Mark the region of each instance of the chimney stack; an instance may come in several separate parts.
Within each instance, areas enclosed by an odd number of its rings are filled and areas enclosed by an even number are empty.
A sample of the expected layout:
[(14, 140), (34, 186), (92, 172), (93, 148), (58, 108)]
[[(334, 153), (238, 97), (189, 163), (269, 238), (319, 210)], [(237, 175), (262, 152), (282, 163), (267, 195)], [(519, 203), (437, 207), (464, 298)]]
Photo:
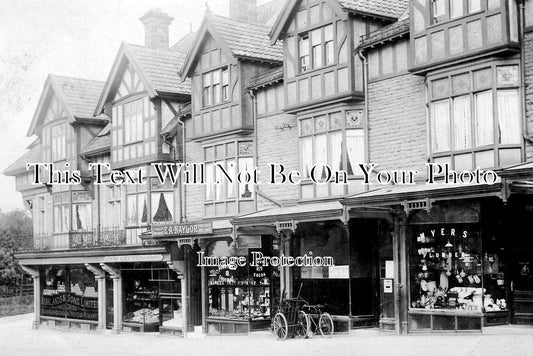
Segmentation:
[(241, 21), (252, 23), (256, 21), (257, 9), (257, 0), (230, 0), (230, 5), (229, 12), (230, 18)]
[(145, 28), (145, 46), (149, 48), (169, 50), (169, 25), (174, 19), (160, 9), (152, 9), (145, 13), (140, 19)]

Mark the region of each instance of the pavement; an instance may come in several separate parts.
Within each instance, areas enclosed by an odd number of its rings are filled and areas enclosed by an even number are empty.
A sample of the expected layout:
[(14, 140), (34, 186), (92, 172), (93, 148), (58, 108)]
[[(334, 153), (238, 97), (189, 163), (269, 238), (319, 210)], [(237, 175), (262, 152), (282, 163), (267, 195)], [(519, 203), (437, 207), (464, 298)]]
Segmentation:
[(493, 328), (483, 333), (449, 334), (413, 334), (398, 336), (390, 333), (373, 330), (357, 330), (327, 338), (318, 336), (308, 339), (290, 339), (280, 342), (267, 332), (254, 333), (244, 336), (211, 336), (198, 339), (184, 339), (179, 337), (154, 334), (123, 333), (70, 331), (44, 327), (32, 330), (32, 313), (10, 317), (0, 318), (0, 356), (23, 355), (154, 355), (162, 356), (171, 355), (230, 355), (234, 356), (255, 355), (381, 355), (421, 355), (425, 356), (492, 355), (533, 355), (533, 328), (508, 326)]

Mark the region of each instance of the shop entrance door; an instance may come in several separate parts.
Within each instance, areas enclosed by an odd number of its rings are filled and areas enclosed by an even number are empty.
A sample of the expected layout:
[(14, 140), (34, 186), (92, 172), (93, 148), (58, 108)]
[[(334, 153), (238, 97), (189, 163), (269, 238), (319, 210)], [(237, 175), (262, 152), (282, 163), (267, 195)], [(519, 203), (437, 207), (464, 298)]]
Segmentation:
[(382, 296), (381, 290), (380, 269), (380, 260), (388, 260), (393, 258), (386, 253), (381, 253), (382, 238), (380, 236), (380, 231), (382, 230), (381, 221), (376, 219), (352, 219), (350, 223), (350, 266), (351, 314), (353, 318), (353, 327), (370, 327), (377, 326), (381, 315), (380, 307)]
[(510, 281), (511, 301), (511, 323), (522, 325), (533, 325), (533, 239), (532, 235), (533, 229), (533, 200), (529, 199), (525, 200), (519, 200), (512, 204), (508, 213), (507, 231), (506, 232), (507, 244), (506, 248), (508, 252), (507, 260), (508, 266), (508, 273)]
[(512, 283), (511, 285), (513, 297), (512, 314), (512, 323), (522, 325), (533, 325), (533, 247), (530, 242), (528, 247), (520, 249), (514, 249), (513, 254), (514, 258), (511, 264)]

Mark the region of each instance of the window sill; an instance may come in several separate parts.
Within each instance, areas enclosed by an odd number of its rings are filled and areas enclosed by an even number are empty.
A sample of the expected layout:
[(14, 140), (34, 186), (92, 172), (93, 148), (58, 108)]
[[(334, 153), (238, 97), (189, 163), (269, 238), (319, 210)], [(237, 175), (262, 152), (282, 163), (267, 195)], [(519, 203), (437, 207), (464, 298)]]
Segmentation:
[(433, 23), (429, 26), (428, 26), (426, 30), (429, 31), (433, 30), (433, 29), (443, 25), (450, 26), (448, 25), (453, 24), (461, 22), (466, 21), (471, 17), (475, 17), (485, 12), (487, 10), (482, 10), (478, 11), (466, 14), (465, 15), (453, 18), (449, 18), (437, 23)]
[(322, 70), (326, 70), (335, 67), (339, 65), (344, 65), (349, 63), (347, 62), (345, 63), (335, 63), (320, 67), (311, 69), (307, 71), (302, 72), (300, 71), (296, 76), (296, 78), (321, 71)]

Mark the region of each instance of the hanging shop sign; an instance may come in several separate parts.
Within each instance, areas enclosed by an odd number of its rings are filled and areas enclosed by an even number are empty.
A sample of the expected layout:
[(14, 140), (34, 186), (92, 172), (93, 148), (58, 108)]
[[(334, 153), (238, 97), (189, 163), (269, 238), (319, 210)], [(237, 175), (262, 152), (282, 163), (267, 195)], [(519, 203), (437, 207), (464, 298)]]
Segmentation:
[(203, 222), (199, 223), (190, 223), (168, 224), (152, 224), (152, 238), (163, 238), (172, 237), (187, 236), (208, 235), (213, 233), (213, 229), (212, 222)]

